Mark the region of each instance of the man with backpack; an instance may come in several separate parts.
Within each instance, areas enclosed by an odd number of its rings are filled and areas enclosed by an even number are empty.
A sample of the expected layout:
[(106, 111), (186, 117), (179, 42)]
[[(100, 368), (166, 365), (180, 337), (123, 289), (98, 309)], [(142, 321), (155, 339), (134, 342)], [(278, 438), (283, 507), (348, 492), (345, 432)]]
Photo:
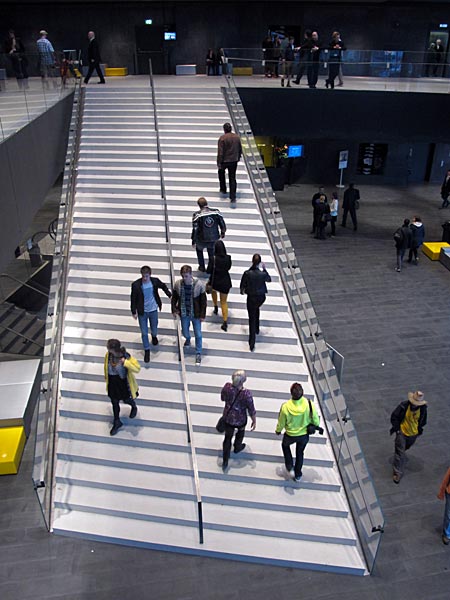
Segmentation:
[(209, 207), (207, 201), (204, 197), (200, 197), (197, 202), (200, 210), (193, 213), (192, 222), (192, 244), (196, 249), (198, 260), (198, 270), (201, 272), (206, 272), (204, 256), (204, 249), (207, 249), (209, 261), (208, 268), (212, 267), (212, 259), (214, 255), (214, 245), (217, 240), (225, 237), (226, 227), (224, 220), (219, 210)]
[(403, 261), (404, 256), (407, 249), (411, 247), (412, 237), (412, 233), (410, 227), (410, 219), (405, 219), (403, 225), (395, 231), (394, 235), (394, 239), (396, 247), (397, 262), (396, 271), (401, 272)]

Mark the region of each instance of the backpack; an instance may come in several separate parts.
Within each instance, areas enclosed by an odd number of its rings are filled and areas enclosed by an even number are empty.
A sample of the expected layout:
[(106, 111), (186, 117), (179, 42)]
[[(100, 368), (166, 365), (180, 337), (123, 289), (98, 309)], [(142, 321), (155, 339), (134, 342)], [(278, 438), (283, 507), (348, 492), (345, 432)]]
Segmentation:
[(393, 237), (395, 242), (398, 243), (402, 242), (404, 238), (404, 233), (401, 227), (394, 232)]

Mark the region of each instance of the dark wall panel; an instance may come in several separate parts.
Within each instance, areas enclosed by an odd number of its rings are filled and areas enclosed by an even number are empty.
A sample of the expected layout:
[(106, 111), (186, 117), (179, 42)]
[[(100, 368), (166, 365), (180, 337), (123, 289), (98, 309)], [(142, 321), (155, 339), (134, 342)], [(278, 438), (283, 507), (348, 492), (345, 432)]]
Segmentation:
[(14, 250), (21, 241), (47, 194), (64, 167), (65, 157), (73, 97), (72, 93), (46, 112), (0, 144), (0, 179), (2, 194), (2, 200), (0, 204), (0, 223), (2, 223), (2, 234), (0, 238), (0, 272), (14, 256)]

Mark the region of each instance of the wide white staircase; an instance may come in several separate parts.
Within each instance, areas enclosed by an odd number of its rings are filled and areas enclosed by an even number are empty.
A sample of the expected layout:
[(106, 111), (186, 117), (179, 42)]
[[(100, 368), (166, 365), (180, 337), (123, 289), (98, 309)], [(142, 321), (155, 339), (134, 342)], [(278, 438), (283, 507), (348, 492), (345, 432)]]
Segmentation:
[[(168, 299), (163, 295), (158, 347), (153, 348), (149, 366), (143, 363), (139, 328), (129, 312), (130, 283), (139, 276), (140, 265), (150, 264), (154, 275), (169, 283), (170, 279), (151, 93), (147, 88), (87, 88), (78, 170), (65, 323), (57, 454), (54, 532), (133, 545), (258, 562), (359, 574), (367, 571), (328, 437), (312, 436), (307, 447), (301, 483), (291, 481), (284, 470), (280, 439), (274, 433), (280, 403), (288, 399), (291, 382), (300, 381), (311, 400), (315, 394), (244, 162), (239, 163), (237, 205), (235, 209), (218, 192), (216, 150), (223, 123), (230, 119), (221, 90), (213, 85), (196, 89), (194, 77), (187, 84), (156, 82), (156, 99), (168, 209), (168, 218), (176, 276), (182, 263), (196, 266), (196, 256), (190, 240), (192, 214), (199, 196), (207, 197), (211, 206), (220, 208), (228, 228), (224, 242), (233, 261), (228, 333), (220, 330), (221, 316), (213, 316), (210, 302), (203, 328), (203, 358), (201, 367), (194, 367), (194, 349), (185, 353), (188, 389), (194, 429), (193, 442), (197, 456), (204, 525), (204, 544), (199, 543), (197, 500), (190, 447), (187, 441), (185, 399), (174, 324)], [(226, 475), (221, 470), (221, 437), (214, 428), (223, 408), (219, 390), (237, 368), (246, 370), (257, 411), (257, 430), (246, 434), (246, 449), (232, 458)], [(126, 419), (130, 407), (122, 407), (125, 427), (113, 438), (109, 435), (111, 407), (104, 385), (103, 366), (106, 339), (117, 336), (141, 362), (139, 412), (135, 420)], [(249, 352), (245, 297), (239, 294), (239, 281), (254, 252), (260, 252), (273, 279), (261, 315), (261, 330), (254, 353)]]

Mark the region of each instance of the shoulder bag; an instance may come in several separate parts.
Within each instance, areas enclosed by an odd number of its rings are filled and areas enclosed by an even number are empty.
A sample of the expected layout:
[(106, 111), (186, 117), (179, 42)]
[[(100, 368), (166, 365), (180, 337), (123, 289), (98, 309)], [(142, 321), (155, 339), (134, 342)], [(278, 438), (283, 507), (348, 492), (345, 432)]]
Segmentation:
[[(220, 433), (224, 433), (225, 431), (226, 422), (225, 417), (225, 411), (224, 409), (224, 414), (221, 416), (216, 425), (216, 430)], [(242, 390), (242, 388), (236, 395), (232, 403), (226, 412), (227, 416), (228, 414), (234, 405), (238, 397)]]

